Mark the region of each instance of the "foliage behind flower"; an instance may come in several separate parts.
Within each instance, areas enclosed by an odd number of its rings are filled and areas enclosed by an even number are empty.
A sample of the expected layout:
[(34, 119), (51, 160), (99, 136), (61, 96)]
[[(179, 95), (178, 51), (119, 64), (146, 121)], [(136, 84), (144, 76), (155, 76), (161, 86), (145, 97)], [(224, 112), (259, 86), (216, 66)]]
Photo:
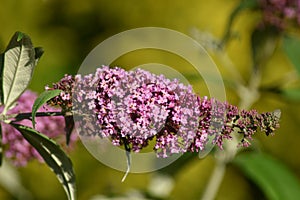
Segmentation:
[[(13, 161), (13, 164), (17, 166), (26, 166), (27, 162), (35, 158), (42, 162), (43, 160), (39, 153), (28, 143), (18, 130), (14, 128), (8, 124), (2, 123), (3, 144), (5, 145), (5, 156)], [(61, 125), (64, 124), (64, 118), (61, 116), (50, 117), (49, 116), (45, 117), (38, 117), (36, 125), (36, 130), (40, 131), (49, 137), (55, 139), (59, 144), (63, 145), (65, 142), (64, 127)], [(35, 99), (37, 98), (37, 94), (27, 89), (19, 98), (16, 106), (12, 109), (8, 111), (8, 114), (15, 114), (22, 113), (31, 112), (32, 106)], [(44, 112), (57, 111), (57, 109), (52, 108), (46, 105), (38, 110)], [(32, 122), (29, 120), (21, 120), (20, 124), (27, 126), (32, 127)], [(76, 134), (73, 134), (71, 141), (74, 142), (76, 139)]]
[(213, 143), (222, 148), (224, 140), (231, 139), (234, 132), (238, 132), (242, 137), (240, 145), (245, 146), (251, 145), (247, 139), (252, 139), (253, 134), (260, 129), (268, 135), (279, 127), (279, 118), (272, 113), (266, 113), (260, 114), (254, 110), (248, 111), (240, 110), (235, 106), (205, 97), (201, 98), (193, 92), (191, 86), (186, 86), (175, 80), (171, 81), (162, 75), (156, 75), (140, 69), (128, 72), (120, 68), (110, 68), (105, 66), (98, 68), (95, 74), (70, 76), (66, 75), (60, 82), (53, 84), (53, 88), (46, 87), (47, 90), (56, 89), (62, 89), (60, 95), (49, 101), (49, 105), (60, 105), (65, 112), (72, 110), (77, 120), (79, 132), (82, 136), (98, 136), (102, 138), (109, 137), (113, 144), (119, 146), (124, 145), (127, 150), (137, 152), (148, 146), (151, 140), (155, 140), (154, 149), (159, 157), (166, 157), (174, 153), (196, 152), (204, 150), (209, 136), (213, 137)]

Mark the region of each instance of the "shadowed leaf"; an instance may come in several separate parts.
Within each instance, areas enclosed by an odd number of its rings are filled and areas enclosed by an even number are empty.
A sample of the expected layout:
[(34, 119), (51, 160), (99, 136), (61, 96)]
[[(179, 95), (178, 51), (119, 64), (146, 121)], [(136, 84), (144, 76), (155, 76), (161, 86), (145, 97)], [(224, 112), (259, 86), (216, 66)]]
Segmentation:
[(39, 153), (43, 158), (47, 164), (53, 171), (56, 175), (59, 181), (60, 181), (64, 188), (69, 200), (76, 200), (76, 194), (75, 175), (73, 170), (73, 166), (71, 160), (67, 156), (55, 142), (49, 138), (35, 130), (29, 127), (17, 124), (10, 124), (20, 131), (23, 136)]
[(67, 145), (69, 145), (70, 141), (70, 136), (71, 138), (72, 131), (74, 127), (74, 121), (73, 116), (64, 116), (65, 124), (66, 140)]
[(40, 59), (44, 52), (43, 48), (41, 47), (37, 47), (33, 49), (35, 50), (35, 55), (36, 65), (39, 59)]

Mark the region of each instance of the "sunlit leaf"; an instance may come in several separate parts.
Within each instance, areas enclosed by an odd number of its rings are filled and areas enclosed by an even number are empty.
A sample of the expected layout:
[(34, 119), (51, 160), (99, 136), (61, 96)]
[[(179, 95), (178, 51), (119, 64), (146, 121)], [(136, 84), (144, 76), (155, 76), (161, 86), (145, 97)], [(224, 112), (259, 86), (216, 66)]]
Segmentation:
[(293, 173), (284, 165), (279, 161), (265, 154), (259, 153), (246, 153), (240, 155), (235, 158), (234, 162), (251, 180), (259, 186), (264, 193), (268, 199), (275, 200), (280, 199), (289, 200), (293, 200), (300, 196), (300, 185), (299, 181)]
[(36, 123), (35, 120), (36, 113), (40, 107), (46, 103), (46, 102), (54, 97), (59, 95), (61, 91), (62, 90), (47, 90), (49, 91), (45, 91), (39, 95), (37, 99), (35, 101), (32, 107), (32, 123), (34, 128)]
[(63, 186), (65, 190), (69, 200), (76, 200), (76, 194), (75, 175), (73, 170), (73, 166), (71, 160), (67, 156), (55, 142), (44, 135), (33, 129), (32, 128), (17, 124), (12, 124), (16, 129), (20, 131), (23, 136), (39, 153), (43, 158), (47, 164), (53, 171)]
[(3, 72), (2, 77), (3, 90), (3, 94), (4, 114), (12, 106), (17, 99), (25, 90), (28, 86), (30, 82), (36, 62), (35, 50), (29, 37), (29, 36), (19, 32), (16, 32), (12, 38), (4, 54)]
[(288, 36), (285, 36), (283, 40), (283, 48), (288, 57), (295, 67), (299, 74), (300, 74), (300, 38)]

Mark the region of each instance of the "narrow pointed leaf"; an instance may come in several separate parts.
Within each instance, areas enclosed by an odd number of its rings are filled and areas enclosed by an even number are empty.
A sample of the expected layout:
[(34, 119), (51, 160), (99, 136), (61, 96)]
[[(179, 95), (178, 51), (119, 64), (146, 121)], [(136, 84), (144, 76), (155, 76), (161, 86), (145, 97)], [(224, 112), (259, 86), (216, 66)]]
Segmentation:
[(20, 131), (23, 136), (39, 153), (43, 158), (47, 164), (53, 171), (63, 186), (65, 190), (69, 200), (76, 200), (76, 194), (75, 175), (73, 169), (72, 162), (67, 156), (55, 142), (44, 135), (33, 129), (32, 128), (17, 124), (10, 124)]
[(3, 72), (2, 77), (3, 99), (4, 109), (4, 113), (12, 106), (17, 99), (25, 90), (28, 86), (30, 82), (36, 62), (35, 50), (29, 37), (29, 36), (19, 32), (16, 32), (12, 38), (4, 54)]
[(49, 100), (56, 96), (58, 96), (60, 94), (61, 90), (47, 90), (49, 91), (45, 91), (39, 95), (39, 96), (35, 101), (32, 108), (32, 123), (34, 128), (36, 123), (35, 120), (36, 112), (37, 112), (39, 108)]
[(292, 173), (287, 167), (277, 160), (265, 154), (259, 153), (246, 153), (236, 157), (234, 162), (250, 179), (260, 187), (268, 199), (273, 200), (281, 199), (288, 200), (293, 200), (300, 196), (300, 184), (298, 179)]

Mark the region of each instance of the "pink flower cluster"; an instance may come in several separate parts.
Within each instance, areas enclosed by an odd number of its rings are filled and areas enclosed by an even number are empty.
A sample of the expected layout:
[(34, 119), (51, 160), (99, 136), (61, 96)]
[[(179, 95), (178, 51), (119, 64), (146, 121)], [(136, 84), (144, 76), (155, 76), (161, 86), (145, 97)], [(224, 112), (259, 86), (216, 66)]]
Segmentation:
[(259, 0), (260, 6), (263, 12), (263, 20), (264, 24), (270, 25), (278, 28), (281, 30), (286, 29), (289, 23), (294, 23), (297, 25), (295, 26), (300, 26), (300, 0)]
[[(152, 144), (159, 157), (167, 157), (175, 153), (195, 152), (202, 151), (205, 147), (209, 137), (214, 137), (213, 143), (222, 148), (224, 139), (231, 139), (234, 130), (243, 135), (241, 145), (248, 146), (248, 141), (259, 128), (269, 134), (279, 127), (278, 120), (273, 113), (258, 114), (255, 110), (250, 111), (240, 110), (236, 107), (207, 97), (201, 98), (193, 92), (191, 86), (186, 86), (175, 80), (170, 80), (161, 75), (156, 75), (144, 70), (126, 71), (120, 68), (110, 68), (104, 65), (93, 74), (72, 76), (66, 75), (60, 82), (53, 84), (53, 88), (47, 89), (62, 89), (61, 94), (49, 101), (49, 105), (61, 105), (63, 110), (72, 110), (80, 135), (85, 136), (98, 136), (102, 138), (110, 138), (113, 144), (119, 146), (124, 145), (126, 149), (136, 152)], [(154, 140), (154, 144), (149, 141)]]
[[(9, 124), (1, 123), (2, 127), (2, 133), (3, 135), (2, 142), (4, 146), (4, 153), (5, 157), (11, 159), (13, 164), (17, 166), (24, 166), (31, 160), (36, 158), (42, 162), (43, 160), (39, 154), (23, 137), (20, 132), (10, 125)], [(61, 116), (56, 116), (50, 117), (46, 117), (37, 117), (36, 122), (36, 130), (37, 130), (51, 138), (56, 140), (60, 144), (65, 144), (64, 123), (64, 118)], [(29, 90), (27, 90), (20, 96), (15, 107), (9, 110), (7, 114), (30, 113), (34, 102), (37, 97), (37, 94)], [(40, 108), (38, 112), (43, 112), (58, 111), (46, 105)], [(32, 122), (29, 120), (23, 120), (17, 123), (27, 126), (32, 127)], [(73, 135), (71, 140), (73, 143), (76, 139), (76, 134), (71, 134)]]

